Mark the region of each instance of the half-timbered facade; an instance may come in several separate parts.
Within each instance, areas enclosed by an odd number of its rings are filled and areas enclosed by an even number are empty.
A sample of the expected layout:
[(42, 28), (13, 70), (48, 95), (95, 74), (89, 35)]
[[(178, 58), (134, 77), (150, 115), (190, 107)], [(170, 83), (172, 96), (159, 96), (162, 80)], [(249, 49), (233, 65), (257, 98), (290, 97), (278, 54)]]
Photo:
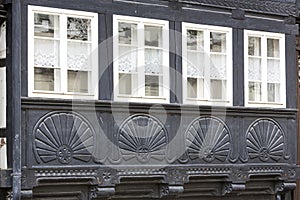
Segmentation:
[[(296, 49), (298, 6), (299, 2), (292, 0), (241, 1), (233, 0), (96, 0), (2, 0), (0, 10), (0, 84), (0, 135), (3, 139), (0, 148), (0, 157), (3, 161), (2, 146), (7, 147), (7, 156), (0, 168), (0, 198), (27, 199), (213, 199), (242, 199), (287, 200), (298, 199), (295, 194), (297, 175), (297, 144), (298, 134), (297, 101), (298, 79)], [(1, 98), (6, 91), (6, 102)]]

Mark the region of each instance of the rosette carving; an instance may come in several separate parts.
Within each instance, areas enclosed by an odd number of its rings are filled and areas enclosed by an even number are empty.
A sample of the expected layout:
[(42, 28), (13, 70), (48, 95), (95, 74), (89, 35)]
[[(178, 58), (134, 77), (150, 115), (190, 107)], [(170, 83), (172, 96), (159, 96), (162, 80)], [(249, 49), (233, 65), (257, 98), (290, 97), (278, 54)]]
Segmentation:
[(278, 161), (284, 157), (286, 160), (288, 157), (286, 154), (285, 134), (278, 123), (271, 119), (259, 119), (252, 123), (249, 127), (246, 133), (246, 152), (251, 160), (257, 158), (264, 162), (271, 161), (269, 160)]
[(142, 114), (138, 115), (133, 115), (122, 124), (119, 130), (118, 135), (118, 143), (123, 159), (127, 161), (128, 160), (135, 158), (141, 163), (147, 163), (153, 159), (159, 161), (165, 160), (165, 153), (167, 146), (168, 141), (167, 137), (167, 133), (164, 127), (158, 120), (151, 116)]
[(34, 137), (33, 148), (38, 162), (48, 163), (56, 160), (63, 164), (68, 164), (74, 159), (81, 161), (87, 162), (91, 159), (94, 146), (94, 133), (93, 129), (89, 123), (81, 116), (77, 114), (70, 112), (52, 112), (43, 117), (36, 125), (34, 129)]
[(229, 130), (223, 121), (219, 119), (212, 117), (199, 117), (193, 121), (190, 125), (186, 133), (186, 144), (187, 152), (191, 160), (198, 159), (202, 159), (207, 162), (211, 162), (217, 160), (224, 162), (227, 158), (231, 149), (231, 145), (230, 142), (231, 138)]

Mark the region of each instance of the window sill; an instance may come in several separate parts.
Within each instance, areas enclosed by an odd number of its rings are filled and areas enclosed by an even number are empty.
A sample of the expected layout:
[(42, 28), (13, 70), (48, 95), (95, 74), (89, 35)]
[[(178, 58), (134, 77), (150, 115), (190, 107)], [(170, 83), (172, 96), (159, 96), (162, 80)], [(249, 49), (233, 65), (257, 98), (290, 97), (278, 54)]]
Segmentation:
[(169, 103), (169, 102), (168, 98), (164, 97), (148, 96), (139, 96), (123, 95), (118, 95), (116, 99), (113, 101), (120, 101), (133, 102), (150, 103)]
[(53, 98), (70, 99), (98, 99), (98, 96), (96, 94), (88, 93), (75, 93), (69, 92), (65, 93), (61, 92), (43, 91), (34, 91), (31, 93), (29, 93), (29, 97), (36, 97), (49, 98)]
[(221, 106), (232, 106), (232, 102), (228, 100), (218, 100), (214, 99), (212, 100), (202, 99), (190, 98), (186, 98), (184, 102), (183, 103), (185, 104), (200, 105)]
[(248, 107), (267, 107), (271, 108), (269, 107), (274, 108), (284, 108), (287, 106), (283, 103), (269, 102), (260, 102), (250, 101), (248, 102), (247, 102), (245, 106)]
[(227, 100), (211, 99), (207, 100), (209, 99), (204, 99), (192, 98), (188, 98), (185, 100), (192, 101), (197, 101), (212, 102), (223, 102), (228, 103), (231, 101)]

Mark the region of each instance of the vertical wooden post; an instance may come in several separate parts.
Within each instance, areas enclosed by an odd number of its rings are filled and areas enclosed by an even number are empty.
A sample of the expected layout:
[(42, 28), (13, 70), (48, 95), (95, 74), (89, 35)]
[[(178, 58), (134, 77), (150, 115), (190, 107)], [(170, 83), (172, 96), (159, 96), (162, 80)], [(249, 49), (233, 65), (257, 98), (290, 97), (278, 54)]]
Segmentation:
[(7, 62), (7, 126), (8, 146), (9, 144), (8, 161), (9, 167), (12, 167), (13, 172), (12, 175), (13, 196), (13, 200), (21, 200), (21, 4), (20, 0), (12, 0), (11, 5), (9, 6), (11, 14), (9, 14), (8, 21), (7, 41), (8, 45)]
[[(299, 59), (300, 43), (300, 39), (298, 36), (296, 39), (296, 70), (295, 68), (297, 75), (298, 79), (297, 80), (297, 99), (298, 117), (297, 134), (297, 165), (299, 165), (300, 163), (300, 134), (299, 125), (300, 121), (299, 117), (300, 101), (300, 91), (299, 72)], [(297, 184), (296, 189), (294, 193), (295, 200), (300, 200), (300, 181), (298, 180), (297, 179)]]

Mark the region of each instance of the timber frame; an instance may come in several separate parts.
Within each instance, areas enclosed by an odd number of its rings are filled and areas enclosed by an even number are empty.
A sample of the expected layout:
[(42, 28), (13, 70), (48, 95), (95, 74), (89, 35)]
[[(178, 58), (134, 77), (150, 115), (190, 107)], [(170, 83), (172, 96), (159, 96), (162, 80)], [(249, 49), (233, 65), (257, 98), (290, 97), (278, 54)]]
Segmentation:
[[(239, 0), (101, 0), (63, 0), (8, 0), (0, 2), (0, 16), (6, 16), (7, 30), (7, 56), (5, 62), (7, 69), (7, 128), (0, 130), (0, 136), (6, 136), (8, 145), (8, 169), (0, 169), (0, 199), (10, 195), (14, 199), (132, 199), (195, 199), (204, 198), (209, 200), (226, 199), (282, 199), (291, 200), (297, 198), (293, 193), (296, 187), (296, 180), (300, 178), (299, 158), (296, 154), (298, 133), (297, 82), (295, 44), (298, 27), (296, 23), (300, 6), (300, 1), (290, 0), (267, 0), (263, 2), (256, 0), (243, 1)], [(181, 32), (183, 22), (228, 27), (232, 27), (233, 57), (233, 105), (227, 107), (186, 105), (182, 104), (182, 42), (181, 35), (170, 34), (169, 56), (170, 74), (170, 102), (162, 104), (118, 102), (113, 101), (113, 64), (108, 62), (113, 58), (113, 44), (105, 41), (113, 36), (113, 15), (123, 15), (168, 20), (170, 30)], [(98, 13), (99, 44), (99, 97), (96, 101), (40, 98), (28, 97), (28, 57), (27, 49), (28, 5), (87, 11)], [(286, 74), (286, 108), (245, 108), (244, 81), (244, 29), (273, 32), (285, 34)], [(223, 138), (219, 143), (209, 143), (198, 145), (191, 137), (203, 140), (208, 136), (194, 130), (208, 124), (214, 124), (223, 130), (210, 133), (216, 138)], [(135, 130), (144, 130), (153, 143), (139, 146), (138, 141), (144, 140), (135, 134)], [(77, 127), (76, 123), (85, 128), (84, 133), (77, 133), (72, 136), (65, 134)], [(276, 152), (261, 145), (267, 139)], [(147, 132), (145, 126), (160, 130), (159, 133)], [(255, 153), (249, 151), (252, 144), (259, 147)], [(47, 134), (42, 134), (48, 126)], [(213, 149), (220, 145), (217, 151)], [(193, 153), (196, 147), (197, 154)]]

